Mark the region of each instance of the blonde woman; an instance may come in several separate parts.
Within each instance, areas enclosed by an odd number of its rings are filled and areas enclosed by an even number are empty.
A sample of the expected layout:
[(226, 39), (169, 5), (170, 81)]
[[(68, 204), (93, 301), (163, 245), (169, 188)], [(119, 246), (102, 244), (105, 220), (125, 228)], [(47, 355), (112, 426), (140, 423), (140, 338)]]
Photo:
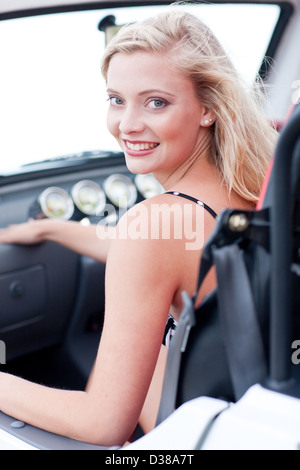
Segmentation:
[[(85, 392), (47, 388), (4, 373), (0, 373), (0, 410), (18, 419), (52, 432), (91, 443), (110, 446), (124, 443), (132, 433), (142, 412), (146, 430), (153, 426), (157, 409), (157, 392), (161, 385), (165, 349), (161, 349), (168, 313), (176, 320), (181, 315), (181, 291), (194, 292), (202, 245), (213, 229), (216, 215), (224, 208), (231, 207), (250, 209), (255, 206), (267, 166), (273, 151), (276, 135), (265, 119), (255, 99), (243, 85), (227, 56), (209, 29), (192, 15), (172, 9), (142, 23), (124, 27), (109, 45), (103, 59), (102, 71), (107, 84), (108, 99), (110, 103), (107, 120), (109, 130), (121, 145), (129, 171), (136, 173), (152, 173), (168, 193), (144, 201), (128, 211), (108, 238), (106, 233), (70, 222), (38, 221), (0, 231), (0, 241), (30, 243), (51, 239), (106, 263), (106, 306), (104, 326), (94, 370)], [(204, 283), (198, 302), (216, 285), (213, 273)]]

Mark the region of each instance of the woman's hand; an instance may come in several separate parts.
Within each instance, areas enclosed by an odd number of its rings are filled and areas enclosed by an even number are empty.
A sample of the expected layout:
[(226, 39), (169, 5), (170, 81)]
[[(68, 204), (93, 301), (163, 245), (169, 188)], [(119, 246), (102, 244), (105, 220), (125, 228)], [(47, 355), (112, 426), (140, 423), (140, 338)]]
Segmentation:
[(0, 244), (22, 244), (27, 245), (36, 244), (44, 241), (43, 232), (44, 234), (43, 226), (47, 224), (48, 220), (42, 220), (38, 221), (33, 220), (21, 224), (11, 225), (4, 229), (0, 229)]

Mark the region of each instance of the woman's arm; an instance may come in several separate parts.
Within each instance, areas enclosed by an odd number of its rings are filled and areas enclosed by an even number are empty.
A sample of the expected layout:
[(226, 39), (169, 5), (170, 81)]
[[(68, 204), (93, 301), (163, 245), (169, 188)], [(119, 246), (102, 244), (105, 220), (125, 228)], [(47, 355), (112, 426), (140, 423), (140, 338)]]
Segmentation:
[[(139, 419), (139, 423), (144, 433), (148, 433), (150, 431), (155, 427), (157, 419), (161, 398), (166, 365), (168, 350), (165, 345), (161, 345), (159, 356), (156, 365), (155, 370), (151, 382)], [(95, 366), (94, 365), (90, 374), (86, 387), (87, 392), (93, 379), (94, 371)]]
[(52, 241), (60, 244), (80, 254), (88, 256), (102, 262), (106, 262), (108, 252), (111, 240), (115, 235), (115, 227), (96, 225), (85, 226), (73, 221), (63, 221), (47, 219), (36, 220), (21, 224), (16, 225), (12, 225), (4, 229), (0, 229), (0, 243), (25, 244), (34, 244), (46, 241)]
[[(92, 443), (110, 446), (123, 444), (131, 435), (139, 418), (155, 368), (160, 349), (168, 311), (178, 284), (178, 275), (174, 265), (176, 250), (171, 240), (133, 239), (126, 227), (121, 234), (127, 233), (127, 237), (112, 239), (106, 266), (106, 306), (104, 326), (93, 375), (88, 391), (84, 392), (58, 390), (40, 386), (6, 374), (0, 374), (0, 409), (4, 412), (28, 423), (55, 433)], [(121, 224), (122, 230), (126, 224), (124, 220)]]

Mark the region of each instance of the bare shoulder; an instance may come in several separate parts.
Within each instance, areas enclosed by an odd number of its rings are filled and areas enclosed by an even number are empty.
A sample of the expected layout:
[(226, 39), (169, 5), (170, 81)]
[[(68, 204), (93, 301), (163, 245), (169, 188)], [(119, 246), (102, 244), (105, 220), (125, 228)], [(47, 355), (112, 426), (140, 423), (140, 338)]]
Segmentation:
[(201, 249), (204, 241), (204, 212), (202, 207), (178, 197), (162, 194), (143, 201), (133, 207), (123, 216), (118, 225), (117, 236), (122, 239), (137, 240), (148, 240), (149, 245), (156, 246), (163, 244), (165, 250), (179, 249), (180, 245), (187, 250), (192, 249)]
[(185, 290), (193, 294), (199, 265), (200, 256), (204, 241), (204, 226), (203, 221), (205, 216), (201, 207), (193, 203), (188, 203), (175, 196), (168, 197), (156, 196), (133, 207), (122, 217), (117, 226), (116, 237), (112, 242), (109, 253), (106, 274), (115, 293), (117, 283), (119, 293), (121, 285), (127, 300), (133, 286), (132, 296), (136, 299), (142, 299), (156, 294), (155, 298), (160, 300), (156, 310), (169, 311), (170, 305), (180, 305), (180, 291)]
[[(131, 208), (120, 220), (117, 226), (116, 237), (112, 240), (108, 256), (106, 268), (106, 290), (107, 308), (111, 311), (120, 310), (127, 316), (129, 312), (134, 312), (143, 308), (143, 314), (152, 315), (154, 311), (165, 323), (165, 316), (169, 309), (175, 294), (180, 285), (180, 269), (178, 269), (179, 250), (176, 250), (173, 237), (168, 236), (162, 237), (160, 233), (152, 227), (153, 214), (151, 214), (151, 205), (148, 200)], [(115, 307), (117, 299), (122, 299), (122, 306), (119, 304)], [(151, 298), (151, 302), (145, 304), (145, 299)]]
[[(109, 255), (109, 262), (116, 266), (117, 264), (130, 267), (133, 271), (140, 272), (144, 276), (147, 271), (147, 277), (151, 277), (150, 273), (158, 279), (167, 278), (179, 283), (180, 273), (179, 265), (182, 261), (182, 256), (186, 247), (186, 243), (191, 243), (191, 237), (187, 236), (186, 228), (182, 222), (183, 218), (182, 209), (180, 205), (174, 207), (174, 202), (171, 198), (160, 196), (155, 196), (136, 205), (127, 211), (120, 220), (117, 226), (116, 236), (111, 245)], [(175, 276), (179, 279), (175, 281)]]
[(172, 249), (172, 242), (174, 239), (172, 227), (176, 224), (177, 213), (170, 218), (170, 205), (162, 196), (156, 196), (150, 199), (142, 201), (131, 208), (121, 217), (117, 226), (114, 245), (122, 245), (124, 249), (136, 252), (141, 251), (141, 257), (144, 258), (147, 256), (147, 252), (159, 254), (162, 249), (165, 252)]

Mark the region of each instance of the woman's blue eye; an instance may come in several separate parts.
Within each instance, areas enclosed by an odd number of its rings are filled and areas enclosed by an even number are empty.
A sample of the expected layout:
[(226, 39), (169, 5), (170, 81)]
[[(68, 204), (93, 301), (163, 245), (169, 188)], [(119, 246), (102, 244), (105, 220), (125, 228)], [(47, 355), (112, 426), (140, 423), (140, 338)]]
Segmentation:
[(112, 105), (114, 105), (118, 106), (123, 104), (123, 100), (121, 98), (112, 96), (113, 97), (109, 97), (109, 100)]
[(166, 104), (164, 100), (160, 99), (154, 99), (150, 101), (149, 102), (149, 107), (152, 108), (156, 108), (154, 109), (160, 108), (164, 106)]

